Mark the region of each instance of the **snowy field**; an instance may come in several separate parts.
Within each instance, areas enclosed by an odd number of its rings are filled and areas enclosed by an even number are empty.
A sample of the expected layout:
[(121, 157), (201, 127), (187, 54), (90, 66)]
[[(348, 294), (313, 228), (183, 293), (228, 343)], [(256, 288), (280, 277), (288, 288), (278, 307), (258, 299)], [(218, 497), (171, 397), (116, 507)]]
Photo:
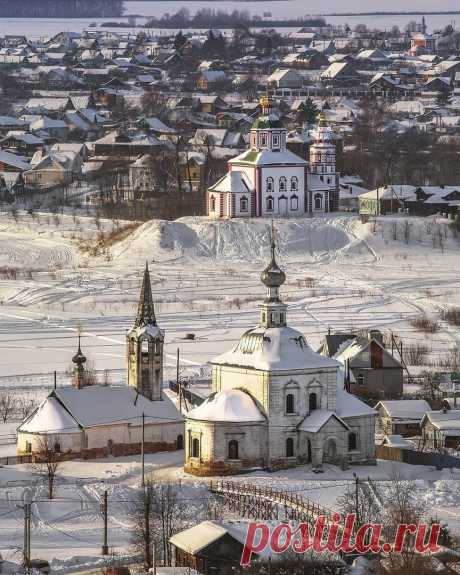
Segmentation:
[[(40, 398), (53, 386), (53, 373), (56, 369), (58, 386), (69, 384), (68, 370), (77, 345), (77, 331), (81, 329), (83, 350), (100, 375), (117, 384), (125, 381), (125, 332), (134, 319), (144, 264), (149, 262), (158, 323), (166, 332), (166, 375), (174, 378), (176, 350), (180, 348), (181, 368), (185, 374), (207, 373), (206, 361), (231, 347), (242, 333), (258, 321), (258, 304), (265, 295), (259, 276), (269, 255), (269, 220), (215, 222), (204, 218), (183, 218), (175, 222), (149, 221), (116, 243), (106, 242), (99, 256), (89, 255), (103, 232), (107, 236), (115, 228), (112, 222), (85, 217), (19, 214), (16, 220), (9, 214), (0, 214), (0, 388), (10, 388)], [(440, 330), (432, 335), (420, 334), (409, 321), (424, 313), (436, 318), (447, 306), (460, 305), (460, 244), (453, 236), (446, 219), (423, 219), (385, 218), (363, 225), (356, 216), (336, 215), (319, 218), (275, 220), (278, 238), (279, 262), (288, 276), (281, 295), (288, 304), (288, 323), (303, 332), (314, 349), (329, 329), (380, 329), (398, 334), (406, 345), (420, 341), (428, 345), (433, 364), (460, 344), (460, 331), (441, 321)], [(65, 559), (73, 555), (95, 555), (100, 545), (99, 495), (108, 483), (115, 503), (110, 514), (110, 540), (114, 548), (128, 550), (126, 504), (139, 480), (139, 465), (135, 458), (121, 458), (110, 462), (68, 463), (58, 493), (63, 502), (47, 504), (43, 487), (26, 467), (0, 469), (0, 547), (12, 554), (22, 537), (22, 511), (15, 508), (17, 500), (23, 500), (24, 487), (39, 503), (35, 504), (32, 548), (37, 556)], [(460, 532), (460, 473), (403, 465), (405, 476), (417, 479), (420, 492), (435, 512)], [(250, 475), (251, 480), (305, 490), (305, 495), (331, 507), (352, 474), (330, 467), (319, 479), (305, 467), (286, 472)], [(149, 464), (159, 478), (181, 479), (186, 486), (184, 498), (208, 497), (202, 481), (183, 477), (180, 453), (149, 456)], [(381, 462), (377, 468), (359, 468), (361, 476), (389, 477), (389, 462)], [(0, 425), (0, 436), (11, 433), (11, 427)], [(1, 455), (15, 446), (0, 446)], [(184, 339), (190, 333), (196, 334), (194, 340)]]

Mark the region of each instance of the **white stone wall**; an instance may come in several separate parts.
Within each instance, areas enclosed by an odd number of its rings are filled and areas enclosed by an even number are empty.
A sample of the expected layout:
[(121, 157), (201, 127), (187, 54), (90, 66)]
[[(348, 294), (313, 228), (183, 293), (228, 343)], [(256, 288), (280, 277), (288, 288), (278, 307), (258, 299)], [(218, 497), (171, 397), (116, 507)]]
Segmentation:
[[(282, 195), (287, 196), (287, 215), (299, 215), (305, 213), (305, 171), (304, 166), (288, 166), (284, 167), (262, 167), (261, 171), (262, 199), (262, 216), (279, 215), (285, 215), (280, 213), (278, 199)], [(274, 199), (274, 211), (267, 211), (266, 206), (266, 199), (270, 194)], [(283, 175), (286, 179), (286, 192), (279, 192), (279, 180)], [(274, 184), (274, 188), (273, 192), (267, 192), (267, 178), (273, 178)], [(291, 191), (291, 177), (297, 177), (297, 191)], [(295, 195), (298, 199), (298, 204), (297, 209), (292, 209), (291, 204), (291, 199)]]
[[(56, 443), (59, 443), (61, 451), (62, 452), (68, 451), (77, 452), (81, 451), (82, 434), (78, 432), (77, 433), (55, 434), (49, 435), (49, 446), (53, 448)], [(27, 452), (27, 443), (30, 443), (32, 447), (31, 451), (36, 452), (40, 450), (40, 444), (46, 435), (34, 433), (18, 432), (17, 441), (17, 452), (21, 454)]]
[[(260, 423), (207, 422), (187, 419), (185, 435), (185, 461), (192, 464), (224, 462), (230, 465), (238, 463), (228, 459), (228, 443), (232, 440), (238, 441), (238, 459), (242, 461), (257, 461), (266, 459), (266, 423)], [(200, 442), (200, 455), (199, 460), (192, 457), (192, 440), (197, 438)]]
[(242, 368), (226, 366), (213, 366), (212, 385), (212, 390), (216, 392), (238, 388), (243, 388), (247, 390), (256, 401), (263, 412), (267, 413), (268, 403), (268, 374), (265, 372)]
[(350, 428), (350, 431), (357, 432), (357, 450), (348, 453), (351, 462), (367, 461), (375, 459), (375, 426), (376, 416), (372, 415), (353, 417), (342, 418)]
[[(63, 433), (50, 435), (51, 444), (60, 443), (61, 452), (80, 452), (82, 448), (89, 449), (106, 448), (110, 441), (114, 444), (131, 444), (140, 443), (142, 439), (142, 426), (133, 426), (125, 424), (108, 425), (89, 428), (84, 431), (85, 441), (83, 437), (83, 432), (77, 433)], [(145, 423), (145, 442), (160, 443), (174, 443), (179, 435), (184, 435), (184, 422), (172, 422), (171, 423), (151, 424)], [(32, 443), (32, 451), (38, 451), (42, 435), (23, 432), (18, 433), (17, 452), (26, 452), (26, 442)]]

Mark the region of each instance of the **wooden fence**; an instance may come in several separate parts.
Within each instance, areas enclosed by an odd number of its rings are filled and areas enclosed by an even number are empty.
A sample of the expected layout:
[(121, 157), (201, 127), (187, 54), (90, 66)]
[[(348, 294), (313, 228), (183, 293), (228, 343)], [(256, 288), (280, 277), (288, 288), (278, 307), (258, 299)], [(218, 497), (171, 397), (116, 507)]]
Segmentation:
[(28, 463), (32, 463), (33, 461), (33, 455), (29, 454), (31, 455), (19, 455), (0, 457), (0, 466), (7, 465), (14, 465)]
[(380, 446), (376, 446), (376, 458), (393, 461), (397, 461), (414, 465), (434, 466), (438, 468), (460, 468), (460, 458), (447, 454), (431, 452), (424, 452), (379, 445)]
[(311, 522), (321, 515), (325, 516), (330, 520), (332, 515), (331, 511), (320, 506), (315, 502), (297, 493), (262, 487), (252, 484), (226, 480), (210, 481), (209, 488), (211, 492), (219, 495), (230, 510), (237, 512), (240, 516), (255, 519), (271, 520), (279, 519), (280, 511), (284, 511), (284, 518), (296, 521)]

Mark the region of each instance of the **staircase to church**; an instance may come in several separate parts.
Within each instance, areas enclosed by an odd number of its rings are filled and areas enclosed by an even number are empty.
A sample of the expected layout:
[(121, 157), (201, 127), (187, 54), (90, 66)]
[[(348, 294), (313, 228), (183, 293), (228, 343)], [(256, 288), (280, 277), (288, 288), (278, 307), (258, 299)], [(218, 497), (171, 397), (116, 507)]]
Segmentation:
[(328, 521), (332, 521), (333, 511), (320, 506), (315, 502), (299, 494), (283, 490), (275, 490), (237, 481), (225, 480), (210, 481), (209, 490), (220, 497), (229, 510), (238, 513), (240, 517), (264, 520), (275, 520), (282, 519), (304, 522), (313, 522), (319, 516), (325, 516)]

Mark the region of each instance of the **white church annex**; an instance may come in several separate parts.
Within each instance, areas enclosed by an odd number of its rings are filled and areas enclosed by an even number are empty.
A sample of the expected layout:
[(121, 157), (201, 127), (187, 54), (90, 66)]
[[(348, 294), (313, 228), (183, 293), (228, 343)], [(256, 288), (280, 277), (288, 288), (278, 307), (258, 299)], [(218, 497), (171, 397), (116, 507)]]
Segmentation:
[(344, 391), (344, 376), (338, 361), (317, 354), (309, 346), (302, 334), (287, 325), (287, 306), (280, 300), (279, 289), (286, 279), (275, 259), (275, 246), (272, 234), (271, 261), (261, 275), (261, 280), (267, 288), (267, 295), (260, 307), (260, 321), (258, 326), (245, 332), (232, 350), (212, 360), (212, 393), (206, 401), (187, 414), (185, 429), (185, 471), (198, 475), (218, 475), (235, 473), (243, 469), (258, 467), (273, 469), (289, 467), (310, 462), (318, 468), (324, 461), (339, 464), (375, 462), (375, 411), (353, 395)]
[(74, 387), (64, 387), (53, 390), (40, 405), (18, 428), (17, 454), (40, 453), (45, 439), (48, 447), (68, 457), (92, 458), (141, 453), (142, 425), (144, 419), (144, 448), (146, 453), (179, 449), (183, 447), (184, 419), (169, 397), (163, 392), (163, 349), (164, 333), (157, 325), (152, 296), (149, 271), (146, 265), (137, 314), (133, 327), (126, 334), (128, 374), (128, 386), (116, 385), (85, 385), (84, 366), (86, 360), (79, 347), (73, 361), (76, 366)]
[(286, 148), (286, 131), (277, 115), (272, 109), (269, 98), (261, 98), (262, 114), (253, 124), (250, 133), (250, 149), (228, 161), (228, 173), (207, 190), (207, 216), (222, 218), (279, 216), (289, 217), (334, 211), (338, 209), (339, 185), (339, 175), (336, 170), (336, 153), (334, 135), (331, 128), (326, 125), (325, 116), (321, 115), (318, 127), (313, 134), (314, 141), (310, 148), (310, 162), (296, 155)]

